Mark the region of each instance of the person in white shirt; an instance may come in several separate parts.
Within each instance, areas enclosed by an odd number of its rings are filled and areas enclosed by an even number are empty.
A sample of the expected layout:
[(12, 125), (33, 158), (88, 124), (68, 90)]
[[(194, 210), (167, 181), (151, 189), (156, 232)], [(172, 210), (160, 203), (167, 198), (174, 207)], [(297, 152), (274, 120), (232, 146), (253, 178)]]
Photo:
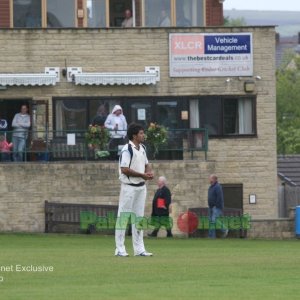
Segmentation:
[(23, 152), (25, 151), (27, 136), (28, 138), (28, 132), (31, 125), (30, 116), (28, 113), (28, 109), (26, 105), (22, 105), (20, 113), (15, 114), (15, 115), (12, 122), (13, 132), (12, 136), (13, 146), (13, 160), (16, 161), (23, 161)]
[(130, 9), (126, 9), (124, 15), (125, 13), (125, 18), (122, 23), (121, 26), (125, 28), (128, 27), (133, 27), (133, 21), (132, 14)]
[(119, 199), (118, 217), (116, 222), (115, 237), (116, 247), (115, 256), (126, 257), (128, 256), (125, 246), (125, 234), (129, 218), (131, 219), (132, 227), (132, 238), (134, 254), (136, 256), (152, 256), (152, 253), (146, 252), (143, 239), (143, 228), (138, 226), (138, 219), (143, 218), (147, 191), (145, 181), (153, 179), (153, 173), (150, 168), (145, 149), (143, 143), (145, 138), (144, 134), (144, 130), (142, 126), (134, 123), (128, 127), (127, 135), (130, 141), (122, 149), (119, 162), (119, 178), (121, 182), (121, 187)]
[(118, 159), (118, 146), (121, 145), (125, 145), (126, 143), (126, 139), (125, 139), (127, 131), (127, 122), (125, 117), (123, 113), (122, 107), (119, 105), (115, 105), (113, 109), (111, 114), (109, 114), (105, 121), (104, 126), (110, 130), (110, 135), (111, 139), (109, 143), (109, 149), (111, 153), (111, 158), (114, 159)]

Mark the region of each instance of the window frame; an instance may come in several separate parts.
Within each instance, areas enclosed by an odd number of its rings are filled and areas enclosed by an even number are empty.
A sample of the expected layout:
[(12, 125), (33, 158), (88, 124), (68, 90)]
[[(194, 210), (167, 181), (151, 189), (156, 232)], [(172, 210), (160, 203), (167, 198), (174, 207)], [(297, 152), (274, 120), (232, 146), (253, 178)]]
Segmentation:
[[(47, 25), (47, 1), (49, 0), (41, 0), (41, 27), (37, 27), (33, 28), (29, 27), (14, 27), (14, 0), (10, 0), (10, 28), (29, 29), (50, 28)], [(61, 28), (78, 28), (78, 0), (73, 0), (74, 4), (74, 26), (70, 27), (58, 27)], [(87, 4), (86, 0), (82, 0), (83, 2), (83, 11), (87, 10), (86, 9), (86, 4)], [(84, 19), (86, 19), (86, 13), (84, 13)]]
[[(219, 134), (213, 135), (209, 134), (209, 138), (212, 139), (228, 139), (249, 138), (257, 138), (257, 96), (255, 95), (214, 95), (208, 97), (213, 97), (218, 98), (219, 103), (221, 111), (220, 120), (219, 118), (220, 130), (221, 134)], [(252, 101), (252, 119), (253, 133), (251, 134), (224, 134), (224, 104), (226, 100), (227, 99), (251, 99)], [(204, 100), (205, 96), (199, 96), (198, 101)]]
[[(79, 27), (79, 19), (82, 19), (82, 27), (87, 28), (94, 28), (88, 26), (87, 9), (87, 0), (82, 0), (82, 9), (78, 8), (78, 0), (74, 0), (74, 27), (59, 27), (61, 28), (81, 28), (81, 26)], [(170, 0), (170, 13), (171, 27), (177, 27), (177, 21), (176, 10), (177, 0)], [(47, 0), (41, 0), (41, 27), (37, 28), (47, 28)], [(146, 18), (145, 11), (145, 0), (140, 0), (140, 14), (141, 18), (140, 23), (141, 24), (138, 28), (145, 28), (145, 22)], [(103, 0), (106, 1), (106, 11), (105, 13), (106, 17), (106, 24), (104, 28), (110, 28), (110, 0)], [(14, 6), (13, 1), (15, 0), (10, 0), (10, 28), (22, 28), (20, 27), (14, 27)], [(199, 26), (206, 26), (206, 2), (207, 1), (203, 0), (203, 5), (202, 9), (203, 17), (203, 25)], [(79, 16), (79, 11), (82, 10), (83, 12), (83, 18)], [(137, 28), (136, 24), (136, 19), (133, 26)], [(134, 17), (136, 12), (133, 12)], [(191, 27), (197, 27), (196, 25)], [(135, 2), (135, 0), (132, 1)], [(27, 28), (30, 29), (30, 27)]]

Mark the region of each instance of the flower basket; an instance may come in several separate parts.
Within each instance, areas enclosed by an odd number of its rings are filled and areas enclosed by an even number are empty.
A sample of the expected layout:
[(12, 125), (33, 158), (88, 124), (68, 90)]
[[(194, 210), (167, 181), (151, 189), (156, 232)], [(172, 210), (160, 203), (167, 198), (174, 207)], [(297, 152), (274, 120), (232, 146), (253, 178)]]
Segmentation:
[(103, 126), (93, 125), (89, 125), (88, 130), (85, 135), (85, 139), (87, 144), (89, 148), (90, 149), (94, 150), (95, 159), (104, 158), (109, 156), (111, 154), (107, 151), (107, 147), (110, 137), (108, 129)]
[(153, 152), (153, 159), (155, 159), (159, 151), (160, 146), (161, 146), (167, 142), (167, 130), (165, 127), (155, 123), (150, 123), (150, 124), (146, 132), (146, 140), (148, 145), (152, 148)]

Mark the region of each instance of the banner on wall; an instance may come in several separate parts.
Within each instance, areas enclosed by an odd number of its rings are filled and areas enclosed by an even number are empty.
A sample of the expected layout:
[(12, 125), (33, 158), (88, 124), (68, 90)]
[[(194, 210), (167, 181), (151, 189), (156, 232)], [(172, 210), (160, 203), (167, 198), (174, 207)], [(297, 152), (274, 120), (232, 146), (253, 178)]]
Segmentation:
[(193, 34), (175, 33), (169, 35), (169, 61), (170, 77), (196, 77), (249, 76), (253, 76), (253, 61), (252, 38), (252, 33), (231, 33)]

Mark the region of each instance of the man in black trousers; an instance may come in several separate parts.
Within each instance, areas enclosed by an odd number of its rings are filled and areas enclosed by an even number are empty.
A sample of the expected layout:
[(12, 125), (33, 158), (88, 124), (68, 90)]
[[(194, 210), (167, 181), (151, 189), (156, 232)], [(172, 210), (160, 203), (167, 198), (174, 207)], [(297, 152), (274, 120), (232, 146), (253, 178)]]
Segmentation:
[(166, 185), (166, 177), (160, 176), (157, 183), (158, 188), (154, 196), (152, 206), (152, 215), (151, 222), (154, 227), (153, 233), (147, 235), (153, 237), (157, 237), (158, 232), (161, 227), (165, 227), (167, 231), (167, 237), (173, 237), (171, 230), (172, 226), (171, 218), (169, 216), (169, 207), (171, 203), (171, 193), (169, 189)]

